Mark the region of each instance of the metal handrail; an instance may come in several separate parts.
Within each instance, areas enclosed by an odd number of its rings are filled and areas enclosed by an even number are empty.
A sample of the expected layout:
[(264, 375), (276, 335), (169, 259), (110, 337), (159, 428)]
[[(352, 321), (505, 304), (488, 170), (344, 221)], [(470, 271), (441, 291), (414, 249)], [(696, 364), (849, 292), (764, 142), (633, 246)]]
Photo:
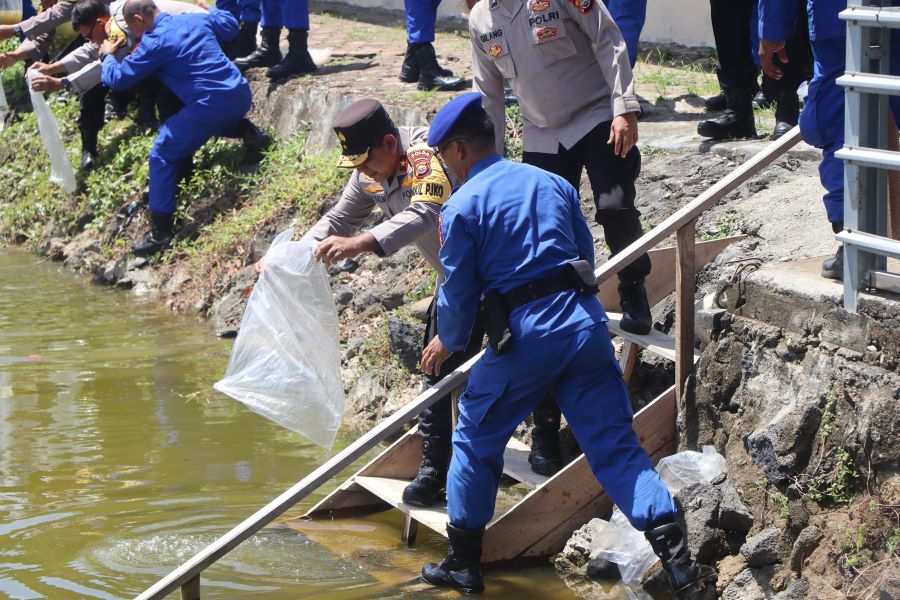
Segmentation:
[[(418, 396), (328, 461), (138, 596), (134, 600), (161, 600), (181, 587), (182, 600), (199, 600), (200, 573), (296, 504), (410, 421), (440, 398), (465, 386), (472, 367), (482, 356), (482, 352)], [(679, 268), (676, 285), (677, 313), (676, 328), (676, 389), (680, 393), (693, 362), (693, 317), (695, 289), (693, 266), (694, 223), (700, 215), (785, 153), (800, 141), (799, 127), (795, 127), (780, 139), (765, 148), (695, 199), (676, 212), (596, 270), (598, 282), (609, 279), (637, 258), (673, 234), (678, 235)], [(686, 253), (691, 255), (689, 261), (683, 260)]]

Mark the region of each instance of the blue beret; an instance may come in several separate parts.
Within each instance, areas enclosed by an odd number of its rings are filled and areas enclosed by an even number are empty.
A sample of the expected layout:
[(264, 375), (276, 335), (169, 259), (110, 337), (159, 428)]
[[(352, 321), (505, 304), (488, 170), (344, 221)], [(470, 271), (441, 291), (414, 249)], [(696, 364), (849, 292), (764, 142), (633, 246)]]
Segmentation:
[(482, 109), (482, 94), (478, 92), (470, 92), (456, 97), (450, 101), (439, 110), (433, 119), (430, 127), (427, 142), (429, 146), (436, 147), (446, 140), (449, 134), (462, 116), (475, 109)]

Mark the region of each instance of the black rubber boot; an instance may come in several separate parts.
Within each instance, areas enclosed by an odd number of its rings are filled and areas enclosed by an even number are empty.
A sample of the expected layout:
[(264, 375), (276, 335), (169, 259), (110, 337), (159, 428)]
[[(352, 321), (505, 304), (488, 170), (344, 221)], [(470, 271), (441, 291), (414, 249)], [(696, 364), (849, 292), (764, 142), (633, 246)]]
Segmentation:
[[(825, 260), (822, 265), (821, 274), (823, 278), (833, 279), (843, 281), (844, 263), (844, 247), (843, 244), (837, 249), (835, 255)], [(833, 232), (836, 234), (842, 231), (844, 227), (843, 221), (831, 222)]]
[(449, 440), (435, 436), (430, 436), (423, 440), (422, 461), (416, 478), (404, 490), (402, 496), (403, 503), (420, 507), (428, 507), (432, 506), (444, 497), (450, 448)]
[[(417, 83), (420, 75), (420, 68), (416, 56), (416, 50), (423, 44), (416, 44), (408, 43), (399, 78), (402, 82), (409, 83)], [(438, 66), (438, 70), (444, 77), (452, 77), (453, 73), (451, 70)]]
[(533, 414), (534, 422), (534, 427), (532, 431), (532, 443), (528, 458), (532, 472), (549, 477), (559, 471), (562, 466), (559, 431), (561, 419), (559, 409), (552, 397), (545, 397), (535, 410)]
[(683, 532), (679, 523), (674, 522), (655, 527), (645, 532), (645, 536), (651, 545), (655, 554), (659, 557), (663, 568), (676, 599), (681, 600), (695, 600), (702, 593), (707, 581), (715, 577), (715, 571), (710, 567), (698, 564), (691, 556), (685, 540)]
[(708, 98), (704, 101), (704, 107), (706, 111), (713, 112), (721, 112), (727, 108), (727, 98), (724, 92)]
[(81, 154), (80, 171), (85, 172), (89, 171), (94, 167), (98, 153), (97, 148), (97, 132), (86, 128), (81, 130), (82, 156)]
[(261, 42), (257, 49), (247, 56), (235, 60), (234, 64), (242, 71), (252, 68), (265, 67), (272, 67), (278, 64), (282, 60), (282, 56), (280, 48), (280, 28), (263, 27), (261, 30)]
[(417, 88), (421, 90), (453, 91), (465, 88), (467, 81), (463, 78), (454, 76), (451, 71), (447, 76), (448, 71), (439, 67), (433, 45), (430, 43), (418, 44), (415, 53), (415, 59), (420, 69)]
[(137, 256), (147, 257), (163, 251), (169, 249), (174, 235), (174, 215), (150, 211), (151, 231), (144, 240), (132, 247), (131, 252)]
[(795, 91), (788, 91), (785, 93), (779, 93), (775, 113), (776, 124), (771, 137), (776, 140), (790, 131), (794, 126), (798, 124), (799, 119), (800, 107), (799, 100)]
[(622, 313), (621, 328), (627, 332), (639, 335), (645, 335), (649, 333), (652, 327), (652, 317), (643, 278), (632, 281), (628, 281), (621, 279), (618, 288)]
[(289, 51), (282, 61), (267, 71), (266, 75), (272, 79), (281, 79), (296, 75), (308, 74), (316, 71), (317, 67), (309, 53), (307, 44), (308, 30), (295, 29), (288, 32)]
[(429, 563), (424, 566), (421, 573), (422, 580), (435, 585), (452, 587), (466, 594), (476, 594), (484, 591), (484, 585), (480, 567), (484, 527), (476, 529), (463, 529), (448, 523), (447, 527), (450, 549), (446, 558), (439, 564)]
[(244, 57), (249, 55), (257, 49), (257, 34), (259, 24), (255, 22), (242, 22), (237, 36), (230, 44), (230, 50), (234, 57)]
[(697, 131), (699, 135), (714, 139), (727, 139), (756, 138), (755, 118), (752, 107), (752, 97), (749, 92), (736, 90), (728, 93), (728, 105), (723, 114), (716, 118), (699, 122)]

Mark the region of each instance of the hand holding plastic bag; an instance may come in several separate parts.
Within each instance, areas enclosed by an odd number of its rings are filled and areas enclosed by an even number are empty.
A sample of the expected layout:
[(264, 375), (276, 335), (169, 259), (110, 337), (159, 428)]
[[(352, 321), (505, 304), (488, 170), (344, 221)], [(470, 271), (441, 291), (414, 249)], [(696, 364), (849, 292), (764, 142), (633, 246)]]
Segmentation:
[(32, 104), (38, 123), (42, 139), (50, 157), (51, 167), (51, 174), (50, 181), (60, 185), (70, 194), (76, 191), (76, 181), (74, 172), (67, 156), (64, 144), (61, 137), (57, 120), (46, 103), (43, 93), (32, 91), (31, 86), (33, 77), (40, 75), (36, 70), (28, 69), (26, 77)]
[(344, 399), (340, 368), (339, 334), (337, 313), (324, 266), (313, 258), (314, 243), (308, 241), (290, 242), (291, 230), (286, 230), (277, 236), (265, 257), (265, 267), (249, 299), (224, 378), (213, 386), (218, 390), (240, 401), (253, 410), (286, 428), (304, 435), (322, 447), (331, 448), (342, 419)]

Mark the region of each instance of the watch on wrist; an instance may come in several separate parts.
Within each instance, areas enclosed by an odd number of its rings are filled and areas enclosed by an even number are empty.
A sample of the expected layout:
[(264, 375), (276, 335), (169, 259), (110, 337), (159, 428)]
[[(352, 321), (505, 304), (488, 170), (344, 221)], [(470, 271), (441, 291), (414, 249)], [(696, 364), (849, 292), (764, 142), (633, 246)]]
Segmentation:
[(67, 90), (71, 88), (71, 84), (70, 80), (66, 77), (62, 77), (60, 81), (62, 88)]
[(24, 34), (22, 28), (18, 25), (16, 25), (13, 29), (13, 33), (17, 36), (22, 37)]

